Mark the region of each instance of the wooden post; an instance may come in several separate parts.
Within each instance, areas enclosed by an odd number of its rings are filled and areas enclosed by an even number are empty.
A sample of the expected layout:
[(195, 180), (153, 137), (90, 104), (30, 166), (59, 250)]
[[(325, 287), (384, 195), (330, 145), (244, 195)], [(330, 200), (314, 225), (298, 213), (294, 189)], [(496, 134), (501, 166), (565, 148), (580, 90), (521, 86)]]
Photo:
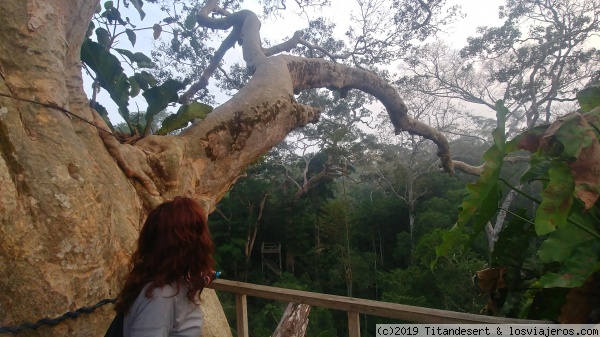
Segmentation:
[(352, 312), (348, 311), (348, 321), (349, 337), (360, 337), (360, 320), (359, 313), (356, 312)]
[(237, 337), (249, 337), (248, 326), (247, 302), (247, 297), (243, 294), (236, 294), (236, 310), (237, 332)]

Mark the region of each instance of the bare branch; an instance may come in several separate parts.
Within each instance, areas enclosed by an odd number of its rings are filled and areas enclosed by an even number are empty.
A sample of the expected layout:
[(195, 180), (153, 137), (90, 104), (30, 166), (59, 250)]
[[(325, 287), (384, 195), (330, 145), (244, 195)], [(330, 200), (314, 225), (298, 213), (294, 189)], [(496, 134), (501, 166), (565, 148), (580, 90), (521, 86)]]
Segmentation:
[(313, 44), (303, 39), (300, 39), (300, 44), (304, 45), (310, 49), (317, 50), (321, 52), (333, 60), (338, 59), (346, 59), (353, 55), (357, 54), (361, 54), (360, 53), (356, 53), (336, 54), (332, 54), (323, 48), (319, 46)]

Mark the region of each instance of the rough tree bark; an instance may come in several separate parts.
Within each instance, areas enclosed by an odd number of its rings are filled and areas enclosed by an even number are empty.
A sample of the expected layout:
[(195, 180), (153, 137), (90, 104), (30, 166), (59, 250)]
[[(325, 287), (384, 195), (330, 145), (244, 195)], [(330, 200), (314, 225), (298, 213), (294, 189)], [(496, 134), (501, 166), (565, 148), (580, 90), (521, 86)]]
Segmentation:
[(311, 307), (306, 304), (289, 303), (277, 327), (272, 336), (273, 337), (304, 337), (305, 335), (309, 320), (308, 318)]
[[(251, 81), (230, 100), (178, 136), (149, 136), (133, 145), (122, 144), (109, 134), (85, 122), (90, 121), (106, 129), (102, 119), (90, 108), (83, 89), (79, 50), (97, 2), (81, 0), (7, 0), (0, 2), (0, 182), (2, 189), (0, 196), (0, 326), (11, 326), (47, 316), (51, 317), (116, 295), (139, 227), (149, 209), (161, 202), (177, 195), (186, 195), (197, 199), (210, 212), (246, 166), (279, 142), (293, 129), (318, 120), (319, 110), (297, 103), (293, 94), (305, 89), (323, 87), (339, 90), (359, 89), (374, 95), (384, 104), (397, 131), (406, 131), (427, 137), (437, 143), (444, 168), (453, 170), (446, 139), (434, 129), (409, 117), (404, 104), (391, 85), (371, 73), (318, 59), (307, 59), (283, 55), (267, 57), (260, 44), (258, 17), (246, 10), (220, 19), (209, 18), (211, 11), (221, 13), (215, 0), (208, 1), (200, 13), (198, 23), (217, 29), (234, 28), (232, 33), (242, 39), (244, 58), (255, 72)], [(98, 336), (103, 334), (112, 316), (111, 307), (105, 307), (99, 312), (22, 335)], [(204, 290), (205, 336), (230, 336), (223, 312), (213, 291)]]

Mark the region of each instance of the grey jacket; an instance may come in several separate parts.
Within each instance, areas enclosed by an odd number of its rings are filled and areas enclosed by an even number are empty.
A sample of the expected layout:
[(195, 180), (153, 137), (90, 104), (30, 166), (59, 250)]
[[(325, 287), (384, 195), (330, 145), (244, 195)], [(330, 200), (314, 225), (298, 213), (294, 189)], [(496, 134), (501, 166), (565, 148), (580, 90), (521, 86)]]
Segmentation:
[(154, 289), (151, 298), (146, 298), (145, 293), (150, 284), (147, 284), (142, 290), (140, 294), (124, 318), (124, 337), (199, 337), (203, 321), (203, 318), (200, 306), (187, 298), (187, 290), (186, 286), (174, 284), (159, 288)]

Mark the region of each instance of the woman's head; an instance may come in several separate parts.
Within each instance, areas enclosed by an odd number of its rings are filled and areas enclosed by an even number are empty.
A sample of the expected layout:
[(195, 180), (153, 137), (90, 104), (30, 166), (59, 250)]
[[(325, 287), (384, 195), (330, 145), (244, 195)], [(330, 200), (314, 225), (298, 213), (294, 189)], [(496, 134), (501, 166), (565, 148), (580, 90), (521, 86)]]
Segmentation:
[(141, 230), (137, 244), (137, 248), (132, 257), (132, 269), (126, 281), (117, 305), (117, 311), (127, 311), (145, 284), (152, 282), (146, 294), (151, 294), (153, 289), (178, 281), (184, 282), (188, 289), (188, 296), (191, 300), (195, 294), (205, 286), (205, 276), (211, 275), (214, 263), (212, 256), (213, 250), (213, 244), (206, 221), (207, 217), (201, 206), (194, 200), (184, 197), (177, 197), (173, 200), (166, 202), (158, 206), (150, 212)]

